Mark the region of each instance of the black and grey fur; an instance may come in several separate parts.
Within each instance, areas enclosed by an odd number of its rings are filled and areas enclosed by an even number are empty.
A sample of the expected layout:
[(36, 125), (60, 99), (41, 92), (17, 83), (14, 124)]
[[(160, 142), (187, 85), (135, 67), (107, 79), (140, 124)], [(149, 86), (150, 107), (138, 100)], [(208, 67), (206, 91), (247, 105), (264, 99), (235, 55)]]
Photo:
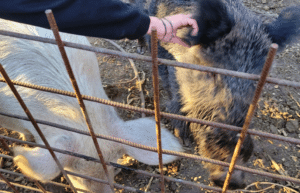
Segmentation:
[[(263, 23), (261, 19), (244, 6), (240, 0), (198, 0), (198, 5), (194, 12), (193, 18), (197, 20), (199, 31), (198, 36), (192, 37), (189, 30), (183, 30), (177, 34), (193, 46), (189, 49), (173, 43), (161, 43), (158, 54), (162, 58), (175, 59), (180, 62), (190, 63), (255, 74), (260, 74), (270, 46), (272, 42), (277, 43), (281, 49), (296, 36), (300, 34), (300, 6), (285, 9), (274, 22), (267, 24)], [(214, 76), (198, 71), (161, 65), (159, 69), (164, 88), (170, 95), (170, 102), (167, 107), (168, 112), (237, 126), (243, 126), (247, 111), (253, 97), (255, 89), (255, 81), (220, 75)], [(200, 155), (219, 160), (229, 162), (239, 137), (238, 133), (208, 126), (192, 123), (188, 123), (172, 119), (171, 124), (179, 131), (181, 138), (186, 139), (191, 135), (198, 147)], [(161, 17), (182, 12), (190, 12), (193, 8), (189, 6), (172, 7), (171, 0), (167, 4), (159, 3), (156, 16)], [(212, 180), (219, 186), (223, 185), (227, 168), (207, 163), (206, 167), (210, 170)], [(238, 163), (246, 162), (251, 156), (253, 149), (253, 143), (251, 138), (248, 134), (242, 147)], [(240, 171), (235, 171), (230, 184), (230, 188), (239, 188), (244, 186), (244, 174)]]

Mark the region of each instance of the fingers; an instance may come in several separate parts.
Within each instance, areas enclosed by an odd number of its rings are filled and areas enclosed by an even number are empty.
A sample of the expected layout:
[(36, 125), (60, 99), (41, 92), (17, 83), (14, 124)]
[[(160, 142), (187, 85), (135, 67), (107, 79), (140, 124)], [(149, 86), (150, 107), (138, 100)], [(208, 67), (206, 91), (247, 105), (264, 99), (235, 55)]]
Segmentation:
[(199, 28), (198, 30), (198, 26), (196, 20), (191, 18), (192, 16), (192, 14), (177, 14), (179, 15), (175, 15), (166, 17), (166, 19), (172, 22), (173, 24), (174, 29), (176, 30), (181, 27), (186, 26), (188, 25), (193, 27), (192, 35), (194, 36), (197, 35)]
[(199, 28), (198, 30), (198, 26), (196, 20), (192, 19), (188, 19), (187, 22), (189, 25), (193, 27), (192, 35), (195, 36), (197, 35)]
[(188, 25), (193, 27), (192, 35), (194, 36), (197, 35), (198, 31), (199, 31), (198, 26), (196, 20), (191, 18), (192, 16), (192, 14), (186, 14), (188, 15), (184, 15), (186, 16), (185, 23), (184, 25)]
[(147, 34), (151, 34), (151, 31), (152, 27), (153, 27), (157, 29), (157, 34), (159, 39), (165, 42), (177, 43), (181, 45), (186, 47), (190, 47), (189, 45), (184, 42), (179, 38), (176, 35), (177, 29), (181, 27), (192, 26), (193, 28), (192, 34), (193, 36), (197, 35), (199, 29), (196, 20), (192, 19), (192, 14), (179, 14), (177, 15), (169, 16), (162, 19), (150, 16), (150, 25)]

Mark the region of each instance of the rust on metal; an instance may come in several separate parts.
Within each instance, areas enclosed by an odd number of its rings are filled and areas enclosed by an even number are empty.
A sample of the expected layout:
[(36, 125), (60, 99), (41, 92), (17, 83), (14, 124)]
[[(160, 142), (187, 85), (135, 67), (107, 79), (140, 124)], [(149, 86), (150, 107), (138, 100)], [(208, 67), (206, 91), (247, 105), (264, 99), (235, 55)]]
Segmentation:
[(158, 42), (157, 34), (157, 30), (153, 28), (152, 30), (151, 37), (151, 46), (152, 66), (152, 73), (154, 92), (154, 107), (155, 115), (156, 127), (157, 145), (157, 149), (159, 161), (159, 168), (161, 176), (161, 192), (163, 193), (165, 192), (164, 181), (162, 155), (161, 135), (161, 127), (160, 123), (161, 117), (160, 113), (159, 96), (159, 92), (158, 73), (158, 62), (157, 58), (158, 52), (158, 47), (157, 40)]
[(277, 44), (272, 44), (269, 50), (265, 64), (262, 70), (261, 77), (257, 85), (257, 86), (253, 99), (252, 103), (251, 103), (246, 116), (242, 131), (241, 132), (240, 136), (235, 148), (231, 162), (229, 168), (229, 170), (226, 177), (222, 191), (222, 193), (224, 193), (227, 191), (231, 177), (232, 173), (233, 173), (235, 164), (240, 153), (241, 147), (243, 143), (246, 136), (247, 131), (250, 124), (250, 122), (253, 116), (260, 96), (267, 77), (271, 68), (272, 63), (275, 57), (278, 46)]
[[(300, 184), (300, 179), (295, 178), (271, 173), (257, 170), (237, 165), (235, 165), (235, 169), (236, 169), (258, 175), (265, 176), (280, 180), (289, 181), (299, 184)], [(161, 151), (165, 154), (177, 156), (187, 158), (203, 161), (219, 165), (226, 167), (229, 167), (229, 163), (212, 159), (192, 154), (188, 154), (186, 153), (167, 150), (163, 150)], [(91, 157), (81, 154), (55, 148), (51, 148), (53, 149), (53, 151), (73, 156), (77, 157), (90, 161), (101, 163), (101, 161), (95, 158)], [(0, 135), (0, 138), (4, 138), (4, 139), (23, 144), (29, 144), (27, 145), (35, 146), (46, 149), (45, 145), (37, 144), (32, 142), (24, 141), (9, 137)], [(139, 144), (136, 144), (137, 145), (133, 147), (136, 147), (154, 152), (157, 152), (157, 148), (144, 146)], [(126, 145), (132, 146), (135, 145), (135, 143), (130, 142)], [(119, 164), (115, 164), (105, 163), (109, 165), (115, 166)], [(145, 175), (154, 176), (150, 173), (149, 173)], [(124, 165), (119, 167), (124, 168)], [(133, 169), (128, 169), (131, 170)]]
[[(274, 60), (269, 56), (272, 51), (270, 51), (263, 71), (262, 76), (209, 67), (177, 62), (169, 60), (149, 57), (136, 54), (125, 53), (102, 48), (98, 48), (69, 42), (56, 41), (51, 39), (0, 30), (0, 34), (10, 36), (26, 39), (54, 44), (58, 44), (59, 49), (64, 49), (64, 46), (106, 54), (141, 60), (157, 63), (186, 68), (207, 72), (221, 74), (228, 76), (232, 76), (256, 81), (259, 80), (259, 81), (252, 104), (250, 105), (243, 129), (239, 127), (192, 118), (189, 118), (172, 114), (160, 112), (158, 107), (158, 115), (155, 111), (132, 106), (93, 97), (78, 94), (75, 89), (75, 93), (61, 90), (43, 87), (25, 83), (21, 83), (16, 81), (12, 81), (14, 84), (31, 88), (38, 89), (43, 91), (66, 95), (72, 97), (77, 97), (81, 108), (80, 100), (84, 106), (83, 99), (117, 107), (134, 111), (142, 112), (160, 117), (161, 116), (168, 118), (181, 120), (208, 125), (225, 129), (237, 131), (241, 131), (241, 135), (237, 145), (230, 166), (228, 163), (210, 159), (199, 156), (172, 151), (164, 150), (158, 147), (159, 148), (148, 147), (118, 138), (102, 135), (96, 135), (90, 131), (90, 133), (73, 129), (56, 124), (56, 127), (90, 136), (97, 142), (96, 138), (98, 138), (110, 140), (151, 151), (157, 151), (160, 157), (162, 153), (205, 161), (227, 167), (229, 166), (229, 171), (224, 184), (223, 190), (217, 188), (213, 190), (219, 192), (221, 191), (226, 192), (226, 185), (230, 180), (230, 176), (234, 169), (237, 169), (255, 174), (262, 175), (282, 180), (300, 183), (300, 179), (293, 178), (256, 170), (236, 165), (235, 164), (234, 157), (237, 157), (239, 153), (241, 145), (247, 133), (253, 135), (257, 135), (296, 144), (300, 144), (300, 140), (259, 131), (251, 130), (247, 131), (249, 124), (254, 112), (263, 84), (266, 82), (279, 85), (290, 86), (297, 88), (300, 88), (300, 83), (286, 80), (282, 80), (274, 78), (266, 77), (268, 73), (265, 69), (267, 65), (271, 65), (270, 60)], [(102, 163), (103, 167), (106, 167), (104, 159), (102, 161), (98, 151), (98, 153), (100, 160), (73, 152), (70, 152), (53, 148), (53, 151), (64, 153), (91, 161)], [(200, 187), (200, 185), (192, 182), (189, 182), (178, 179), (172, 179), (162, 175), (148, 173), (144, 171), (138, 171), (147, 175), (165, 178), (167, 180), (179, 182), (195, 186), (195, 184)], [(0, 142), (2, 138), (9, 140), (41, 147), (49, 150), (51, 155), (51, 147), (44, 142), (46, 146), (29, 142), (26, 142), (4, 136), (0, 136)], [(68, 180), (68, 178), (66, 173), (62, 168), (62, 171), (71, 187), (72, 185)], [(32, 121), (33, 117), (29, 119), (25, 117), (19, 116), (19, 118)], [(51, 123), (39, 120), (43, 124), (47, 124), (51, 125)], [(205, 187), (204, 184), (201, 188), (209, 189), (214, 187)], [(6, 82), (6, 78), (1, 78), (0, 81)], [(57, 26), (53, 31), (57, 32), (59, 38)], [(276, 50), (276, 45), (273, 50), (275, 56)], [(153, 74), (153, 82), (157, 76)], [(11, 116), (4, 113), (0, 113), (2, 115), (7, 116)], [(152, 46), (152, 48), (157, 48), (157, 44)], [(109, 178), (110, 185), (112, 188), (112, 183)], [(84, 116), (86, 112), (82, 109)], [(89, 118), (86, 123), (89, 125)], [(159, 85), (154, 82), (154, 86)], [(75, 85), (76, 83), (75, 77), (74, 79)], [(156, 120), (157, 124), (160, 120)], [(158, 144), (160, 138), (158, 136)]]
[(103, 168), (110, 185), (112, 192), (114, 192), (113, 184), (113, 180), (111, 176), (109, 176), (108, 170), (102, 153), (96, 137), (94, 133), (94, 129), (93, 128), (84, 103), (76, 80), (73, 72), (68, 58), (66, 52), (64, 48), (64, 45), (60, 37), (59, 32), (52, 10), (46, 10), (45, 12), (49, 23), (54, 35), (60, 52), (68, 73), (70, 77), (71, 82), (81, 109), (83, 115), (85, 119), (87, 126), (89, 130), (96, 149), (99, 157), (101, 161)]
[[(70, 175), (72, 175), (83, 178), (90, 180), (96, 181), (100, 183), (109, 184), (107, 181), (97, 178), (76, 173), (66, 170), (66, 172)], [(131, 192), (143, 193), (147, 193), (146, 192), (130, 187), (124, 186), (119, 184), (113, 183), (114, 187), (121, 189), (127, 190)]]
[[(185, 63), (164, 59), (158, 58), (159, 64), (163, 64), (178, 67), (186, 68), (205, 72), (209, 72), (219, 74), (230, 76), (257, 81), (259, 80), (260, 76), (255, 74), (251, 74), (223, 69), (204, 66)], [(63, 41), (63, 44), (67, 47), (75, 48), (104, 54), (111, 55), (145, 61), (152, 62), (152, 58), (148, 56), (139, 55), (139, 54), (126, 53), (118, 51), (102, 48), (90, 46), (69, 42)], [(57, 44), (55, 40), (49, 38), (45, 38), (32, 35), (28, 35), (20, 33), (6, 31), (4, 30), (0, 30), (0, 35), (15, 37), (19, 38), (53, 44)], [(300, 82), (291, 81), (272, 78), (268, 77), (266, 82), (279, 85), (285, 86), (289, 86), (297, 88), (300, 88)]]
[[(208, 125), (214, 127), (216, 127), (234, 131), (240, 131), (243, 129), (240, 127), (214, 122), (193, 118), (189, 118), (184, 116), (161, 112), (161, 116), (166, 118), (175, 119), (196, 123)], [(154, 115), (154, 111), (153, 110), (141, 108), (130, 105), (125, 104), (99, 98), (85, 95), (82, 95), (82, 99), (90, 101), (95, 102), (120, 108), (137, 112), (143, 112), (147, 114)], [(51, 88), (41, 86), (12, 80), (12, 82), (16, 85), (34, 89), (47, 92), (54, 93), (71, 97), (76, 97), (75, 93), (67, 91)], [(300, 139), (292, 138), (260, 131), (252, 130), (248, 130), (247, 133), (276, 140), (284, 141), (295, 144), (300, 144)], [(39, 123), (45, 124), (63, 129), (65, 127), (58, 124), (52, 123), (45, 121), (39, 120), (35, 120)], [(4, 113), (0, 112), (0, 115), (12, 117), (25, 120), (29, 119), (23, 116)], [(4, 82), (4, 78), (0, 78), (0, 82)]]
[(76, 193), (78, 193), (69, 179), (62, 166), (51, 148), (47, 140), (39, 127), (36, 122), (31, 113), (25, 104), (23, 100), (8, 76), (5, 70), (2, 65), (1, 63), (0, 66), (0, 71), (5, 81), (10, 88), (16, 98), (20, 104), (26, 114), (36, 130), (44, 143), (61, 171), (70, 185), (72, 190)]
[(48, 193), (47, 192), (43, 187), (42, 185), (41, 187), (41, 185), (37, 180), (33, 179), (31, 180), (34, 181), (35, 185), (44, 193)]
[[(23, 185), (16, 183), (11, 182), (12, 185), (16, 186), (21, 188), (28, 189), (39, 192), (43, 192), (39, 189), (28, 186)], [(0, 180), (0, 183), (5, 183), (5, 181), (3, 180), (4, 181)], [(18, 191), (14, 191), (14, 192), (19, 193)]]
[[(10, 175), (20, 176), (26, 178), (30, 179), (28, 180), (32, 180), (32, 179), (20, 173), (14, 172), (9, 170), (3, 169), (0, 168), (0, 172), (5, 173), (12, 174)], [(46, 183), (50, 184), (66, 188), (70, 188), (70, 186), (66, 184), (56, 182), (52, 181), (50, 181)], [(93, 192), (77, 188), (75, 188), (79, 191), (89, 193), (93, 193)], [(12, 155), (11, 157), (10, 155), (8, 159), (13, 159)], [(0, 154), (0, 157), (4, 156), (2, 155), (4, 154)], [(26, 188), (28, 187), (27, 185)]]
[(9, 182), (0, 172), (0, 178), (2, 178), (5, 183), (16, 193), (20, 193), (19, 192), (14, 186), (13, 183)]

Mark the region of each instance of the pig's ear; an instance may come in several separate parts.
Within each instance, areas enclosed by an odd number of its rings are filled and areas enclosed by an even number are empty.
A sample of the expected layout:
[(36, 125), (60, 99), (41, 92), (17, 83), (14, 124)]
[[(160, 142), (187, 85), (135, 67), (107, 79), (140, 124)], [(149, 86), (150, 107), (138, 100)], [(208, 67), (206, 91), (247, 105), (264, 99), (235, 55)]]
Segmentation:
[(296, 7), (291, 7), (287, 8), (281, 12), (278, 18), (273, 22), (265, 25), (267, 33), (268, 33), (273, 43), (277, 43), (279, 46), (281, 50), (295, 38), (295, 37), (300, 35), (300, 6), (294, 6)]
[(214, 42), (218, 39), (229, 33), (234, 25), (234, 21), (233, 17), (229, 14), (225, 4), (220, 0), (199, 0), (198, 2), (197, 13), (193, 17), (197, 22), (199, 31), (197, 36), (193, 36), (189, 35), (189, 38), (184, 40), (191, 45), (196, 45), (200, 44), (200, 45), (205, 47)]
[[(53, 158), (50, 154), (48, 150), (38, 147), (32, 148), (17, 146), (14, 149), (14, 156), (15, 154), (14, 162), (21, 170), (25, 175), (43, 182), (49, 181), (53, 179), (59, 175), (60, 171), (56, 163)], [(54, 136), (47, 139), (51, 147), (60, 149), (64, 150), (73, 151), (76, 145), (70, 136), (62, 135), (58, 136)], [(73, 157), (66, 154), (55, 153), (59, 161), (62, 165), (64, 167), (68, 165)]]

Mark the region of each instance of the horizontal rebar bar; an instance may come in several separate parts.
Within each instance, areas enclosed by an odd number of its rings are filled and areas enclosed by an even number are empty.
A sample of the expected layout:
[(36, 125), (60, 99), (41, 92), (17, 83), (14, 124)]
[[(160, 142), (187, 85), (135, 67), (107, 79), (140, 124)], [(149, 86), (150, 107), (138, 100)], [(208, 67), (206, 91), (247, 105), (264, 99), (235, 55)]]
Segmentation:
[[(164, 176), (165, 179), (169, 181), (181, 183), (188, 185), (195, 186), (195, 187), (207, 189), (212, 190), (217, 192), (221, 192), (222, 190), (221, 188), (213, 187), (202, 184), (200, 184), (184, 180), (170, 177)], [(160, 174), (156, 174), (148, 172), (141, 170), (129, 168), (116, 163), (110, 162), (105, 164), (119, 168), (124, 169), (129, 171), (133, 171), (140, 174), (146, 175), (152, 177), (160, 178), (161, 177)], [(72, 152), (67, 151), (54, 148), (52, 149), (57, 152), (74, 156), (81, 158), (86, 160), (95, 162), (100, 163), (100, 160), (99, 160), (95, 158)], [(31, 145), (35, 145), (35, 143), (22, 141), (17, 139), (11, 138), (12, 140), (10, 141), (14, 141), (20, 143)], [(36, 145), (37, 146), (43, 148), (44, 148), (44, 146), (39, 144)], [(0, 157), (4, 155), (2, 154), (0, 154)], [(7, 137), (8, 141), (9, 140), (8, 138), (10, 137)], [(1, 138), (1, 134), (0, 136)]]
[[(206, 125), (226, 129), (228, 130), (240, 132), (242, 128), (236, 126), (213, 122), (199, 119), (186, 117), (184, 116), (161, 112), (161, 116), (166, 118), (175, 119)], [(116, 107), (137, 112), (143, 112), (147, 114), (154, 115), (154, 110), (146, 109), (116, 102), (108, 100), (90, 96), (82, 95), (83, 99), (86, 100), (95, 102)], [(16, 85), (34, 89), (42, 91), (64, 95), (75, 98), (75, 93), (68, 91), (45, 87), (17, 81), (13, 80), (11, 81)], [(300, 139), (282, 136), (265, 132), (254, 130), (253, 129), (247, 131), (248, 134), (255, 135), (268, 138), (287, 142), (295, 144), (300, 144)], [(29, 120), (21, 116), (4, 113), (0, 112), (0, 115), (8, 116), (25, 120)], [(51, 126), (57, 127), (58, 124), (52, 124), (49, 122), (39, 120), (39, 123), (44, 123)], [(4, 82), (3, 78), (0, 78), (0, 82)], [(63, 128), (61, 127), (59, 126), (58, 128)]]
[[(110, 182), (101, 179), (88, 176), (87, 176), (80, 174), (76, 173), (66, 170), (65, 170), (68, 174), (79, 177), (91, 180), (96, 181), (100, 183), (103, 183), (108, 185), (109, 183)], [(135, 188), (125, 186), (115, 183), (113, 183), (113, 186), (116, 188), (127, 190), (133, 192), (142, 193), (146, 193), (146, 192), (139, 190)]]
[[(232, 71), (228, 70), (190, 64), (177, 62), (172, 61), (163, 59), (157, 59), (161, 64), (165, 64), (173, 66), (192, 69), (201, 71), (205, 72), (209, 72), (253, 80), (259, 80), (260, 76), (258, 75)], [(152, 61), (151, 57), (136, 55), (138, 54), (131, 54), (114, 51), (102, 48), (94, 48), (96, 47), (82, 45), (69, 42), (63, 42), (65, 46), (107, 54), (124, 57), (135, 59), (148, 61)], [(161, 115), (167, 118), (177, 119), (192, 122), (209, 125), (215, 127), (217, 127), (237, 131), (241, 131), (241, 128), (229, 125), (191, 118), (175, 115), (167, 113), (161, 113)], [(251, 169), (240, 166), (236, 166), (235, 169), (246, 171), (253, 173), (270, 177), (280, 179), (291, 181), (296, 183), (300, 183), (299, 179), (288, 177), (283, 178), (282, 176), (278, 175)], [(250, 130), (248, 133), (278, 140), (290, 142), (291, 143), (300, 144), (300, 140), (267, 133), (258, 131)], [(0, 34), (5, 35), (9, 32), (9, 36), (23, 36), (18, 38), (29, 39), (49, 43), (56, 44), (56, 42), (51, 39), (33, 36), (0, 30)], [(228, 167), (228, 163), (213, 160), (199, 156), (194, 157), (187, 154), (182, 153), (163, 150), (163, 152), (171, 155), (175, 155), (183, 157), (188, 157), (222, 165)], [(300, 88), (300, 83), (286, 80), (282, 80), (274, 78), (267, 78), (266, 82), (280, 85), (289, 86)], [(120, 108), (152, 114), (153, 116), (154, 112), (152, 110), (144, 109), (136, 107), (130, 107), (130, 105), (119, 104), (115, 103), (115, 106)], [(141, 146), (124, 140), (107, 136), (103, 136), (109, 140), (116, 141), (122, 143), (131, 143), (131, 146), (136, 147)], [(113, 106), (111, 101), (107, 101), (103, 99), (97, 99), (97, 102)], [(75, 156), (76, 153), (67, 152)], [(156, 148), (154, 148), (150, 151), (156, 151)], [(190, 182), (186, 183), (192, 183), (193, 186), (196, 183)], [(214, 191), (220, 191), (217, 189)], [(99, 162), (101, 160), (96, 160)], [(85, 99), (85, 96), (82, 97)], [(96, 136), (100, 138), (102, 137)], [(47, 149), (49, 148), (43, 147)], [(70, 94), (73, 95), (74, 93)], [(92, 98), (96, 97), (89, 97)], [(65, 172), (69, 173), (68, 171)]]
[[(7, 170), (0, 168), (0, 172), (5, 173), (7, 173), (12, 175), (16, 175), (22, 177), (24, 177), (35, 183), (38, 188), (43, 192), (46, 192), (46, 190), (41, 186), (37, 180), (30, 178), (20, 173), (15, 172), (8, 170)], [(8, 158), (9, 159), (13, 159), (13, 157), (11, 156), (3, 156), (3, 154), (0, 154), (0, 157)], [(67, 185), (66, 185), (58, 183), (52, 183), (53, 184), (58, 185), (56, 184), (60, 184), (60, 186), (64, 185), (63, 187), (71, 188)], [(48, 182), (49, 183), (51, 183), (51, 182), (52, 181)]]
[[(16, 183), (10, 182), (11, 184), (17, 187), (18, 187), (31, 190), (38, 192), (42, 192), (43, 193), (43, 191), (39, 189), (28, 186), (23, 185)], [(3, 180), (0, 180), (0, 183), (7, 183)], [(47, 193), (52, 193), (48, 191), (47, 191)]]
[(13, 159), (13, 157), (8, 155), (2, 154), (0, 154), (0, 158), (1, 157), (8, 159)]
[[(192, 186), (199, 188), (211, 190), (217, 192), (221, 192), (222, 190), (221, 188), (215, 187), (210, 186), (202, 184), (203, 183), (197, 183), (189, 181), (188, 181), (181, 179), (174, 178), (172, 177), (164, 176), (164, 179), (167, 181), (176, 182), (174, 183), (179, 183)], [(133, 171), (136, 173), (137, 173), (153, 177), (158, 178), (160, 178), (160, 174), (158, 174), (147, 172), (143, 170), (129, 168), (125, 166), (120, 165), (115, 163), (110, 162), (110, 166), (111, 165), (115, 167), (124, 169), (129, 171)], [(233, 192), (235, 191), (226, 191), (229, 193)]]
[[(192, 154), (188, 154), (186, 153), (167, 150), (162, 149), (162, 153), (165, 154), (172, 155), (181, 157), (194, 159), (220, 165), (225, 167), (229, 167), (229, 163), (208, 158)], [(237, 165), (236, 164), (235, 169), (248, 172), (250, 173), (273, 178), (286, 181), (289, 181), (300, 184), (300, 179), (292, 178), (294, 177), (284, 176), (280, 175), (261, 171), (245, 167)], [(55, 148), (51, 148), (55, 151), (61, 153), (66, 154), (77, 157), (82, 158), (88, 161), (101, 162), (98, 159), (81, 154)], [(5, 136), (1, 135), (0, 134), (0, 138), (2, 138), (15, 142), (23, 144), (26, 144), (43, 148), (47, 149), (44, 145), (38, 144), (32, 142), (24, 141)], [(153, 152), (157, 152), (157, 148), (151, 147), (148, 148), (150, 149), (143, 147), (140, 148), (143, 149), (148, 150)], [(106, 163), (107, 165), (111, 165), (110, 163)], [(150, 176), (154, 176), (150, 173), (149, 174)], [(135, 144), (135, 143), (130, 142), (130, 143)], [(142, 146), (144, 145), (139, 145)]]
[[(100, 134), (96, 134), (96, 137), (102, 139), (111, 141), (127, 145), (138, 148), (155, 152), (156, 150), (157, 152), (156, 148), (139, 144), (135, 143), (129, 141), (114, 137)], [(69, 127), (62, 125), (57, 124), (55, 123), (51, 123), (46, 121), (42, 121), (38, 119), (36, 119), (36, 121), (37, 123), (46, 125), (69, 131), (81, 134), (88, 136), (90, 136), (89, 132)], [(28, 118), (27, 118), (23, 116), (10, 115), (6, 114), (0, 112), (0, 115), (8, 116), (10, 117), (19, 118), (23, 120), (29, 121)], [(165, 150), (163, 150), (163, 153), (168, 154), (169, 151)], [(185, 157), (185, 155), (181, 155), (181, 157)], [(169, 154), (171, 155), (177, 155), (175, 154)], [(1, 139), (1, 135), (0, 137)]]
[[(79, 174), (69, 171), (65, 170), (67, 174), (68, 174), (76, 176), (83, 178), (93, 180), (102, 183), (108, 184), (108, 182), (107, 181), (92, 177)], [(144, 192), (134, 188), (121, 185), (114, 183), (114, 185), (116, 188), (123, 189), (133, 192), (144, 193)], [(8, 170), (2, 169), (0, 167), (0, 172), (7, 173), (13, 175), (24, 177), (30, 179), (28, 180), (32, 180), (32, 179), (20, 173), (14, 172)], [(67, 188), (71, 188), (69, 187), (71, 186), (64, 184), (50, 181), (46, 183)], [(89, 193), (93, 193), (93, 192), (77, 188), (75, 188), (79, 191)], [(13, 157), (9, 157), (12, 159), (13, 159)], [(0, 153), (0, 157), (2, 157), (1, 155)]]
[[(9, 174), (22, 177), (26, 178), (30, 180), (32, 180), (32, 179), (20, 173), (14, 172), (9, 170), (3, 169), (0, 168), (0, 172)], [(66, 188), (70, 188), (70, 186), (69, 185), (56, 182), (52, 181), (50, 181), (46, 183), (50, 184), (63, 187)], [(90, 191), (89, 191), (78, 188), (75, 188), (79, 191), (89, 193), (95, 193)], [(3, 154), (0, 154), (0, 157), (3, 157)], [(9, 159), (13, 159), (13, 158), (11, 155)]]
[[(210, 67), (191, 64), (178, 62), (175, 61), (158, 58), (158, 62), (161, 64), (164, 64), (172, 66), (192, 69), (200, 71), (220, 74), (237, 77), (245, 79), (255, 80), (258, 81), (260, 76), (255, 74), (251, 74), (240, 72), (223, 69)], [(62, 41), (66, 47), (76, 48), (80, 49), (99, 53), (123, 57), (139, 60), (143, 60), (145, 61), (152, 62), (152, 58), (148, 56), (139, 55), (139, 54), (126, 53), (97, 47), (90, 46), (69, 42)], [(56, 41), (53, 39), (40, 37), (32, 35), (28, 35), (20, 33), (12, 32), (4, 30), (0, 30), (0, 35), (3, 35), (13, 37), (30, 40), (53, 44), (56, 44)], [(266, 82), (279, 85), (285, 86), (289, 86), (297, 88), (300, 88), (300, 82), (297, 82), (272, 78), (267, 78)]]

